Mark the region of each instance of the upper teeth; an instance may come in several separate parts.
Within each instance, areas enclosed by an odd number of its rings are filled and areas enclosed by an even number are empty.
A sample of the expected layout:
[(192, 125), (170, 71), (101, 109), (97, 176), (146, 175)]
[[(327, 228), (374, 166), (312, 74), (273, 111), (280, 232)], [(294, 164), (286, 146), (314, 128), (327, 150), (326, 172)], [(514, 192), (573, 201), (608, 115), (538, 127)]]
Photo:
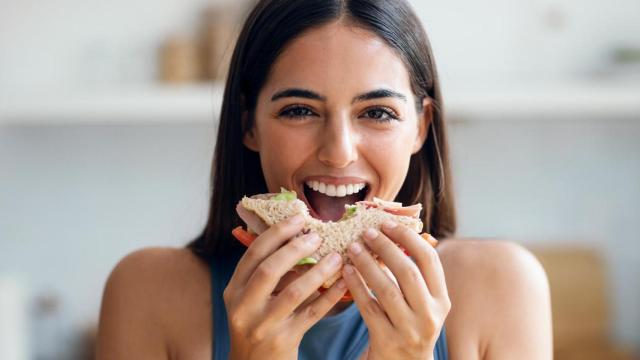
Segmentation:
[(327, 184), (317, 181), (307, 181), (306, 185), (314, 190), (329, 196), (336, 197), (341, 197), (353, 194), (358, 192), (363, 189), (366, 185), (365, 183), (349, 184), (333, 185), (335, 184)]

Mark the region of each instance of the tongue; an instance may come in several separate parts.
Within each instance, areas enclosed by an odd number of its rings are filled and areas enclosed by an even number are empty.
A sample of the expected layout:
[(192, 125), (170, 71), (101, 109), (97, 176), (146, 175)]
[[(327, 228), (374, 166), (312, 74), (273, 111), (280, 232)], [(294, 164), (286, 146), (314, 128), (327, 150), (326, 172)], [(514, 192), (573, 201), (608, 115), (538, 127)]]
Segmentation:
[(311, 206), (321, 220), (328, 221), (337, 221), (342, 217), (345, 211), (345, 204), (353, 204), (358, 201), (358, 195), (354, 194), (342, 197), (331, 197), (316, 191), (307, 191), (307, 198)]

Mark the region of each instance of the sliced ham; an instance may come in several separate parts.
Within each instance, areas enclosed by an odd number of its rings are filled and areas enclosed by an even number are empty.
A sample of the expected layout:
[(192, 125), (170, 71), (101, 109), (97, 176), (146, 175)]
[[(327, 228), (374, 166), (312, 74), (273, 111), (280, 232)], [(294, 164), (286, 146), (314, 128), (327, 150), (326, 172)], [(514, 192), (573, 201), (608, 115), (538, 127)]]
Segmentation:
[(399, 207), (385, 206), (376, 202), (368, 201), (361, 201), (357, 204), (362, 204), (366, 206), (366, 208), (378, 208), (384, 211), (395, 215), (402, 216), (413, 217), (418, 218), (422, 209), (422, 205), (418, 203), (414, 205), (405, 207)]

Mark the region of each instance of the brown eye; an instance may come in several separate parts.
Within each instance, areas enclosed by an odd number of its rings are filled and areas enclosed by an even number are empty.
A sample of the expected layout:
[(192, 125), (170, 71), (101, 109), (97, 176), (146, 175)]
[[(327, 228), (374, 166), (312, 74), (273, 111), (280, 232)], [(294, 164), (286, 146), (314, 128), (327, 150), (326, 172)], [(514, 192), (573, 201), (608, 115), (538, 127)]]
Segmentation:
[(292, 106), (285, 109), (279, 113), (279, 116), (291, 119), (299, 119), (315, 115), (315, 113), (308, 108), (303, 106)]
[(382, 107), (378, 107), (372, 108), (366, 110), (363, 115), (367, 118), (371, 119), (375, 122), (380, 123), (387, 123), (396, 120), (400, 120), (394, 111), (388, 108)]

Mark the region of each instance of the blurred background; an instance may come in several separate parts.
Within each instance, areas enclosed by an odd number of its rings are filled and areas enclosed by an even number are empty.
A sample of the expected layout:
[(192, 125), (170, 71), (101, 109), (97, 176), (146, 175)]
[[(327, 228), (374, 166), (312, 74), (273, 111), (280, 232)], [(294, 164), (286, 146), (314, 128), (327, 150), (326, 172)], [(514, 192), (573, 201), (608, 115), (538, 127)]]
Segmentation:
[[(125, 254), (144, 246), (182, 246), (198, 234), (206, 218), (210, 164), (226, 66), (235, 36), (252, 1), (172, 0), (48, 0), (0, 1), (0, 359), (83, 359), (91, 356), (102, 290), (110, 270)], [(640, 352), (640, 239), (635, 230), (640, 221), (640, 4), (638, 0), (490, 0), (412, 1), (430, 36), (441, 77), (450, 130), (461, 237), (510, 239), (535, 251), (548, 271), (552, 289), (556, 359), (637, 359)]]

